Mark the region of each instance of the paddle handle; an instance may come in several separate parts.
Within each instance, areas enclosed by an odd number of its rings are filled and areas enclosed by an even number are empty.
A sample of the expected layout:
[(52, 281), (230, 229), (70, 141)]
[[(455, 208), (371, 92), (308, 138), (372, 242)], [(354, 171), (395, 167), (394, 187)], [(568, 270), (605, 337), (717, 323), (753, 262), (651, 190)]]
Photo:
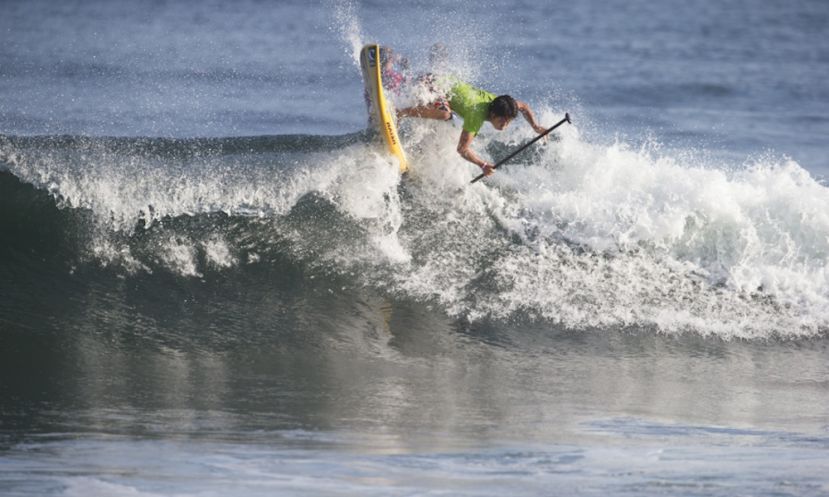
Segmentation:
[[(493, 170), (498, 168), (502, 165), (539, 140), (566, 122), (571, 124), (569, 113), (565, 113), (565, 117), (560, 121), (537, 136), (534, 139), (517, 149), (505, 158), (501, 160), (493, 166)], [(475, 183), (486, 176), (486, 174), (482, 173), (471, 181), (471, 183)]]

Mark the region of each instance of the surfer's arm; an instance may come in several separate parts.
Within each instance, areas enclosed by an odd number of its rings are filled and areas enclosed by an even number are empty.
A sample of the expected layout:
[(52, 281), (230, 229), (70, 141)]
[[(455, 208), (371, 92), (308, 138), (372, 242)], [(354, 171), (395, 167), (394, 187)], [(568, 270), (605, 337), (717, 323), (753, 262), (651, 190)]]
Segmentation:
[(493, 172), (493, 166), (479, 158), (471, 148), (471, 144), (476, 135), (466, 130), (463, 130), (460, 137), (457, 149), (458, 153), (465, 159), (481, 168), (487, 176), (491, 175)]
[(539, 125), (536, 120), (534, 115), (529, 105), (524, 102), (520, 101), (516, 101), (518, 109), (521, 113), (525, 119), (532, 127), (539, 134), (543, 133), (547, 130)]

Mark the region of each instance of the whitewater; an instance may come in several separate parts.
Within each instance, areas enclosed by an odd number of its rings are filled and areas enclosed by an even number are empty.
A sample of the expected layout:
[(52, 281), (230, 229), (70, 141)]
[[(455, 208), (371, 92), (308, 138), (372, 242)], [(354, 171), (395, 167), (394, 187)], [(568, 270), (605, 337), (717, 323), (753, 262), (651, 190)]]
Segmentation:
[[(575, 329), (635, 327), (670, 333), (688, 331), (728, 338), (791, 338), (824, 334), (829, 316), (829, 283), (826, 270), (829, 247), (829, 192), (794, 160), (761, 158), (734, 169), (707, 163), (703, 153), (673, 154), (652, 141), (636, 148), (623, 141), (595, 145), (581, 137), (577, 125), (481, 185), (467, 185), (473, 170), (454, 154), (456, 124), (417, 122), (403, 124), (415, 168), (402, 179), (367, 135), (285, 136), (201, 140), (103, 139), (80, 137), (2, 138), (2, 158), (6, 173), (51, 195), (59, 208), (76, 210), (84, 240), (67, 264), (85, 261), (125, 272), (164, 270), (183, 277), (202, 277), (207, 269), (223, 269), (254, 262), (277, 247), (295, 261), (403, 299), (435, 303), (452, 316), (474, 319), (540, 319)], [(532, 135), (517, 125), (506, 134), (485, 136), (480, 146), (507, 151)], [(550, 122), (557, 114), (546, 110), (541, 117)]]

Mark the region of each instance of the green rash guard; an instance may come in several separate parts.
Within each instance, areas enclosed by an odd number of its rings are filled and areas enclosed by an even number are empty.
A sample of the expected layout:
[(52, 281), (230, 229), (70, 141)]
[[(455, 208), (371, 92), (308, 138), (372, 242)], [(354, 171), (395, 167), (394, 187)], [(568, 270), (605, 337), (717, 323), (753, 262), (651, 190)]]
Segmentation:
[(465, 82), (457, 81), (452, 87), (449, 93), (449, 105), (451, 110), (463, 118), (463, 129), (475, 135), (477, 134), (488, 116), (489, 105), (497, 96), (482, 89), (476, 88)]

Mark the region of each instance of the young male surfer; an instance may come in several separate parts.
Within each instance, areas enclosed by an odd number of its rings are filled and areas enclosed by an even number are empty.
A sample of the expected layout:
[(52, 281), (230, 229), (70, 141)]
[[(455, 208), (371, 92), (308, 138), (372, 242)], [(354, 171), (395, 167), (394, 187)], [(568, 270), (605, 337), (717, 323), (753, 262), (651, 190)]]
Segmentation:
[[(456, 79), (450, 79), (449, 91), (440, 96), (435, 101), (428, 104), (405, 108), (398, 111), (398, 117), (416, 117), (443, 120), (450, 120), (453, 112), (463, 119), (463, 127), (458, 144), (457, 151), (465, 159), (481, 168), (484, 174), (488, 176), (494, 172), (493, 165), (481, 159), (471, 148), (472, 141), (478, 133), (484, 122), (488, 122), (498, 131), (506, 129), (519, 111), (538, 134), (543, 134), (546, 130), (536, 122), (534, 114), (528, 105), (508, 95), (498, 96)], [(430, 84), (434, 82), (434, 78), (427, 78)]]

